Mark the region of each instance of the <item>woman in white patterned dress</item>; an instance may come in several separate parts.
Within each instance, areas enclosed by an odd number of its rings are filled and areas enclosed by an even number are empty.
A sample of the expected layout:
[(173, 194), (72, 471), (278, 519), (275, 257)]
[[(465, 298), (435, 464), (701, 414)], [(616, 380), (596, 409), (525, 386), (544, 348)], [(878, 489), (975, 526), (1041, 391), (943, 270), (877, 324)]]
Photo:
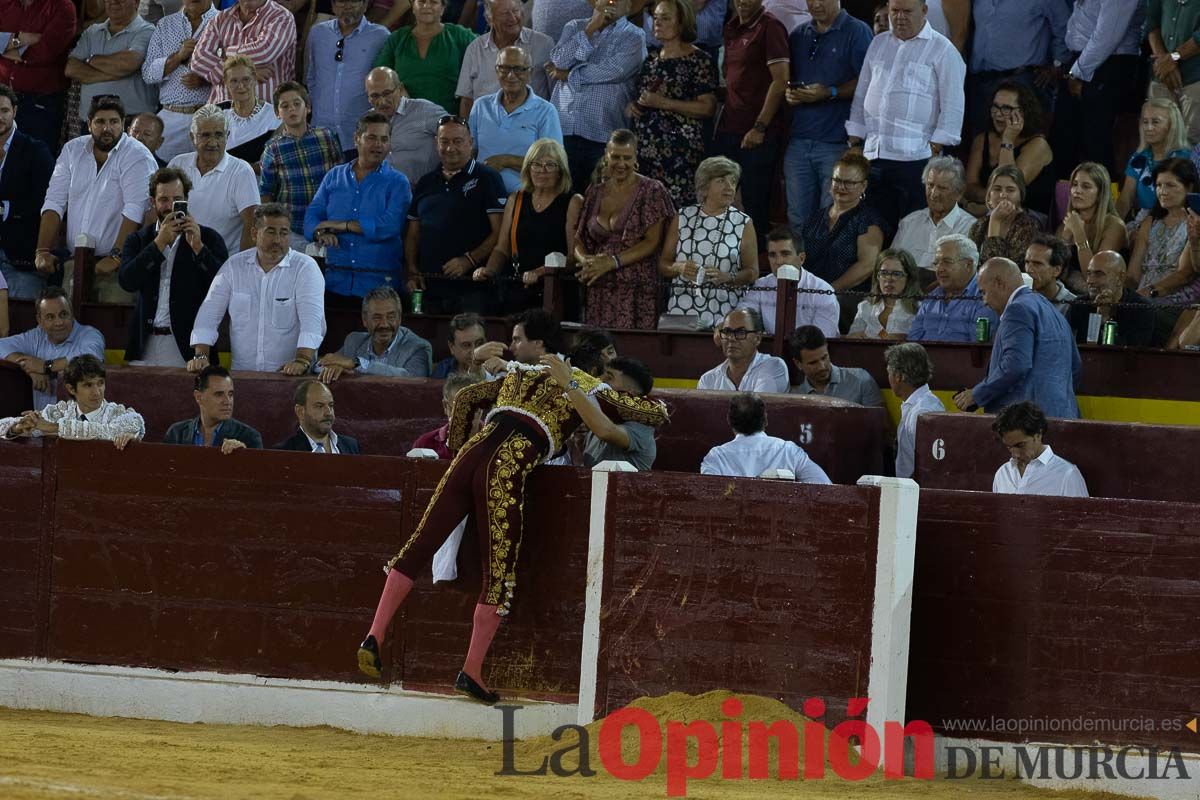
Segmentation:
[(667, 314), (698, 314), (700, 328), (712, 328), (738, 306), (746, 286), (759, 277), (755, 229), (748, 215), (733, 206), (741, 171), (738, 163), (723, 157), (713, 157), (702, 161), (696, 172), (696, 187), (699, 204), (683, 208), (671, 222), (665, 236), (659, 263), (659, 274), (670, 279)]

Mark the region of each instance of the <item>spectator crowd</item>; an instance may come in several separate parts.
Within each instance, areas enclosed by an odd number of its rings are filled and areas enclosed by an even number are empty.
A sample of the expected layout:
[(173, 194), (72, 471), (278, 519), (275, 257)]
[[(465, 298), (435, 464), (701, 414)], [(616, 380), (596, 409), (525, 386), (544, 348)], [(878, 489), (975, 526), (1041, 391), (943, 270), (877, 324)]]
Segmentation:
[[(233, 368), (297, 375), (295, 448), (357, 453), (358, 443), (332, 433), (332, 383), (349, 374), (483, 378), (563, 352), (539, 310), (552, 294), (563, 317), (599, 329), (710, 329), (726, 360), (700, 378), (702, 390), (821, 393), (875, 406), (881, 402), (873, 380), (829, 362), (827, 338), (895, 339), (886, 370), (901, 406), (900, 450), (917, 414), (942, 406), (926, 385), (933, 368), (915, 342), (994, 342), (987, 378), (953, 397), (955, 407), (998, 412), (1032, 402), (1050, 417), (1077, 417), (1078, 343), (1200, 348), (1200, 10), (1165, 0), (1049, 0), (1037, 2), (891, 0), (857, 18), (838, 0), (809, 0), (797, 9), (774, 0), (491, 0), (479, 2), (348, 0), (189, 0), (167, 5), (131, 0), (0, 0), (0, 337), (0, 353), (31, 375), (39, 408), (52, 406), (59, 377), (76, 406), (12, 424), (7, 434), (41, 431), (104, 407), (79, 387), (104, 378), (84, 356), (104, 357), (103, 336), (73, 319), (70, 298), (78, 280), (97, 302), (130, 305), (126, 361), (193, 371), (201, 414), (168, 435), (182, 443), (254, 442), (210, 394), (223, 384), (213, 347), (227, 324)], [(729, 419), (741, 443), (704, 463), (751, 451), (755, 460), (787, 449), (763, 444), (766, 408), (739, 394)], [(1031, 464), (1055, 465), (1033, 413), (1014, 414), (996, 434), (1028, 456), (1012, 486)], [(452, 315), (451, 358), (434, 365), (431, 345), (401, 324), (405, 312)], [(598, 421), (580, 451), (646, 450), (647, 432)], [(650, 379), (643, 366), (595, 356), (591, 374), (645, 395)], [(361, 311), (364, 330), (323, 354), (327, 311)], [(486, 341), (481, 315), (518, 314), (511, 347)], [(35, 301), (37, 328), (9, 336), (8, 298)], [(779, 285), (796, 284), (795, 330), (777, 330)], [(763, 336), (788, 336), (792, 365), (760, 351)], [(99, 414), (123, 438), (136, 432), (119, 405)], [(797, 475), (825, 476), (788, 452)]]

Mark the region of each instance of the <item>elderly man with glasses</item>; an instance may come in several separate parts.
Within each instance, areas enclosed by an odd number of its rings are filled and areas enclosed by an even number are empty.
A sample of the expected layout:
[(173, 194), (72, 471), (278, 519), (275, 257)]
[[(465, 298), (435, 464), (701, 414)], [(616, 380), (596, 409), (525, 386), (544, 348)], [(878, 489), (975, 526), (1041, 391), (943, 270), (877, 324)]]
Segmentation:
[(478, 158), (488, 166), (500, 172), (507, 192), (515, 192), (520, 186), (520, 174), (525, 154), (534, 142), (543, 138), (551, 138), (561, 143), (563, 138), (557, 109), (551, 103), (534, 93), (529, 83), (533, 63), (528, 52), (519, 46), (503, 48), (496, 58), (495, 71), (500, 83), (500, 91), (481, 97), (472, 107), (469, 120), (471, 133), (478, 146)]
[(415, 187), (420, 178), (438, 166), (439, 161), (435, 139), (438, 122), (446, 113), (440, 105), (428, 100), (411, 97), (395, 71), (388, 67), (378, 67), (371, 70), (365, 81), (366, 97), (373, 110), (382, 113), (391, 120), (388, 162), (408, 178), (411, 185)]
[(723, 363), (702, 375), (696, 388), (709, 390), (728, 391), (788, 393), (790, 383), (787, 365), (782, 359), (757, 351), (763, 337), (763, 323), (757, 310), (750, 308), (740, 308), (731, 312), (725, 317), (718, 334), (722, 350), (727, 358)]
[(523, 75), (538, 96), (549, 99), (550, 89), (544, 66), (549, 59), (555, 42), (550, 36), (523, 26), (524, 18), (520, 0), (484, 0), (484, 12), (491, 31), (474, 39), (466, 49), (456, 89), (460, 101), (459, 116), (468, 117), (474, 103), (483, 97), (495, 93), (502, 83), (494, 69), (502, 50), (516, 46), (524, 50), (532, 61), (532, 68)]
[(380, 50), (390, 34), (387, 28), (365, 19), (367, 0), (333, 0), (332, 8), (336, 18), (313, 25), (305, 44), (305, 76), (312, 101), (312, 124), (337, 131), (343, 151), (354, 151), (355, 128), (367, 104), (367, 93), (364, 83)]

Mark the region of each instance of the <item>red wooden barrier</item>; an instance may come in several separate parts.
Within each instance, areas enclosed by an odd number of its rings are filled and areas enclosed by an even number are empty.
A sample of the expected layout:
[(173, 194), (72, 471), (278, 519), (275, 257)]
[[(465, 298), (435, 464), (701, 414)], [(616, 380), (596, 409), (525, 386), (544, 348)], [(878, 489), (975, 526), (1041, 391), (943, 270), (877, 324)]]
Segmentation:
[[(1196, 525), (1200, 506), (1123, 500), (1041, 498), (922, 489), (919, 509), (907, 709), (910, 719), (923, 719), (947, 735), (1008, 741), (1024, 738), (1054, 742), (1176, 745), (1194, 752), (1197, 735), (1181, 727), (1200, 707), (1200, 675), (1196, 621), (1200, 616), (1200, 535)], [(1020, 720), (1081, 719), (1127, 726), (1115, 732), (1096, 729), (1020, 735), (994, 728), (994, 718)], [(1177, 730), (1138, 731), (1129, 723), (1147, 719), (1175, 723)], [(951, 730), (945, 720), (974, 720), (984, 726), (975, 731)]]
[[(1193, 481), (1186, 478), (1192, 471), (1193, 454), (1200, 451), (1200, 427), (1154, 425), (1051, 419), (1045, 439), (1055, 453), (1079, 466), (1092, 496), (1195, 503), (1200, 496)], [(991, 491), (994, 473), (1010, 457), (991, 430), (994, 415), (926, 414), (918, 419), (915, 449), (915, 479), (923, 488)]]
[(23, 412), (32, 408), (32, 383), (28, 375), (15, 364), (6, 360), (0, 359), (0, 417), (18, 416)]

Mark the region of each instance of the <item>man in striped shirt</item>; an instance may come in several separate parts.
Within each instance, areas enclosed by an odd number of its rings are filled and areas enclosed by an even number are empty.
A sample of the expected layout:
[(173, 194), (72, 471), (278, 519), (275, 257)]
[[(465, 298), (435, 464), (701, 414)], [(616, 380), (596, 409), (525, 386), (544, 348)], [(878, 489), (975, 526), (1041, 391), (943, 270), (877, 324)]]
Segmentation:
[(269, 103), (277, 86), (294, 79), (297, 33), (293, 14), (274, 0), (238, 0), (236, 5), (221, 12), (210, 23), (196, 45), (191, 60), (192, 70), (212, 86), (209, 103), (218, 104), (230, 99), (222, 81), (222, 64), (228, 56), (243, 55), (254, 61), (258, 80), (256, 96)]
[(305, 213), (326, 173), (342, 161), (342, 151), (337, 134), (327, 128), (308, 125), (310, 96), (304, 85), (289, 80), (275, 90), (273, 101), (276, 113), (283, 123), (283, 129), (269, 140), (261, 160), (260, 192), (262, 203), (280, 202), (289, 208), (291, 215), (291, 234), (289, 242), (292, 248), (303, 253), (308, 243), (303, 234)]

